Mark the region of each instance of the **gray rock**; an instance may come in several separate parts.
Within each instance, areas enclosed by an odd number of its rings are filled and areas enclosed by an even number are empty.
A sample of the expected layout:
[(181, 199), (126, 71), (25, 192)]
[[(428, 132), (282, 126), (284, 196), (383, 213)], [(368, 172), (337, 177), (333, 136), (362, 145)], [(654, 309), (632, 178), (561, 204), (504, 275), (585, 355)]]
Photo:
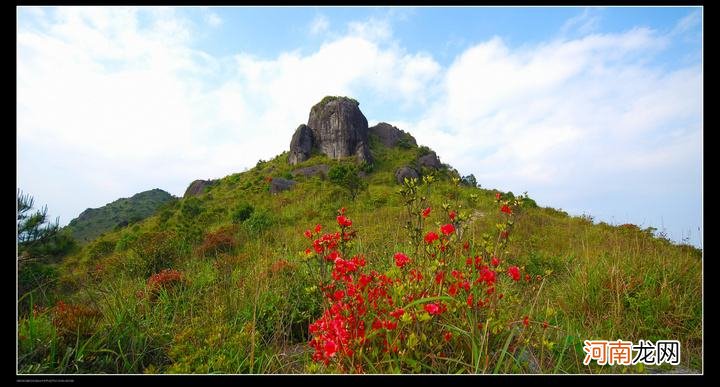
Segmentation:
[(275, 194), (287, 190), (291, 189), (296, 183), (295, 181), (282, 178), (273, 178), (270, 185), (270, 193)]
[(310, 157), (313, 146), (313, 132), (307, 125), (301, 124), (296, 130), (292, 138), (290, 145), (290, 153), (288, 159), (289, 163), (293, 165), (306, 160)]
[(316, 165), (297, 169), (291, 172), (293, 176), (306, 176), (319, 175), (323, 175), (327, 176), (329, 168), (327, 164), (323, 164)]
[(418, 161), (419, 166), (434, 169), (441, 169), (442, 165), (438, 157), (434, 151), (431, 152), (419, 158)]
[(395, 176), (396, 180), (399, 184), (403, 183), (405, 178), (411, 179), (412, 178), (419, 178), (419, 174), (416, 170), (409, 166), (405, 166), (405, 167), (400, 168), (396, 171)]
[(393, 147), (397, 146), (401, 139), (406, 138), (407, 145), (417, 147), (417, 143), (414, 137), (408, 133), (401, 130), (396, 127), (384, 122), (381, 122), (374, 126), (369, 128), (369, 134), (377, 136), (382, 144), (387, 147)]
[(358, 101), (345, 97), (325, 97), (321, 102), (312, 107), (310, 112), (307, 126), (311, 127), (313, 139), (313, 146), (317, 147), (319, 151), (333, 159), (337, 159), (354, 155), (362, 162), (372, 162), (368, 144), (368, 125), (367, 120), (359, 108)]
[(186, 198), (199, 195), (203, 193), (207, 187), (214, 185), (218, 180), (195, 180), (189, 185), (184, 194), (182, 198)]

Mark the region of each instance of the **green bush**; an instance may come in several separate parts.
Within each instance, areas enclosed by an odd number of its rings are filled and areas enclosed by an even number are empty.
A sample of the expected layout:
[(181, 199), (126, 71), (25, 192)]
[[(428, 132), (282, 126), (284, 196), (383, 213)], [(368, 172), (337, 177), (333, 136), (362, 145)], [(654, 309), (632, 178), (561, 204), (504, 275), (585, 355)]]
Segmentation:
[(236, 207), (232, 214), (232, 222), (235, 224), (239, 224), (250, 218), (254, 211), (254, 207), (247, 203), (242, 203)]
[(331, 167), (328, 172), (328, 176), (330, 181), (346, 190), (354, 201), (357, 196), (358, 196), (360, 192), (367, 189), (367, 184), (358, 174), (358, 169), (356, 165), (339, 164)]
[(259, 233), (271, 227), (275, 223), (271, 216), (269, 212), (265, 210), (258, 210), (253, 212), (251, 216), (246, 220), (244, 222), (245, 227), (252, 232)]

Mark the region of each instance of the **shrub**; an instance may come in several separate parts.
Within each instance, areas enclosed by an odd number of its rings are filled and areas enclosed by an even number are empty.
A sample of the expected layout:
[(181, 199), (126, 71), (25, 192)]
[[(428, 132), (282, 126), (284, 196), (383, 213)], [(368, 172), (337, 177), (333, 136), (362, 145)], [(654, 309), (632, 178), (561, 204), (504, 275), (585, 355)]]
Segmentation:
[(259, 210), (253, 212), (251, 216), (244, 222), (245, 227), (252, 232), (259, 233), (271, 227), (275, 223), (271, 216), (269, 212), (265, 210)]
[[(313, 243), (304, 253), (311, 259), (318, 261), (324, 269), (319, 286), (326, 300), (322, 315), (309, 326), (314, 361), (342, 372), (420, 372), (426, 370), (437, 372), (484, 372), (502, 363), (510, 343), (515, 349), (534, 344), (528, 303), (519, 296), (525, 288), (532, 289), (530, 281), (521, 281), (525, 270), (514, 265), (504, 256), (512, 227), (514, 214), (521, 201), (498, 201), (500, 222), (496, 224), (496, 234), (477, 241), (463, 240), (461, 232), (465, 219), (447, 204), (442, 207), (446, 215), (439, 227), (425, 228), (425, 220), (433, 211), (417, 193), (422, 191), (415, 181), (408, 183), (401, 192), (407, 203), (412, 251), (395, 253), (391, 259), (393, 268), (381, 273), (376, 268), (384, 266), (358, 252), (352, 251), (356, 231), (352, 227), (352, 222), (341, 208), (337, 217), (339, 231), (322, 234), (322, 227), (304, 231), (305, 236)], [(423, 235), (419, 241), (417, 229)], [(454, 354), (452, 360), (444, 354)], [(504, 298), (505, 293), (516, 296)]]
[(226, 227), (213, 232), (211, 232), (205, 235), (202, 245), (198, 249), (198, 255), (205, 256), (211, 254), (216, 255), (220, 253), (224, 253), (229, 252), (236, 247), (237, 243), (234, 236), (235, 229)]
[(328, 176), (330, 181), (346, 190), (353, 200), (359, 195), (359, 193), (367, 189), (367, 184), (358, 174), (358, 169), (355, 165), (339, 164), (331, 167), (328, 172)]
[(232, 222), (235, 224), (239, 224), (246, 220), (251, 216), (254, 211), (254, 207), (247, 203), (242, 203), (236, 207), (232, 214)]

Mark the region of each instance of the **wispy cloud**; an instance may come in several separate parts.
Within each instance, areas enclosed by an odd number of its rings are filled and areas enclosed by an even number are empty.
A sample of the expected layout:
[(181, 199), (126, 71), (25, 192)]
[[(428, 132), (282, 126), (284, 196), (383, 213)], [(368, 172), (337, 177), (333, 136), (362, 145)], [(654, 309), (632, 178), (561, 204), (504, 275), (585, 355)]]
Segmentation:
[(329, 29), (330, 23), (327, 17), (323, 15), (317, 15), (310, 24), (310, 34), (315, 35), (321, 34), (325, 32)]
[(598, 9), (590, 8), (585, 8), (582, 13), (567, 20), (560, 29), (560, 34), (564, 36), (572, 34), (586, 35), (597, 31), (600, 25), (601, 17)]

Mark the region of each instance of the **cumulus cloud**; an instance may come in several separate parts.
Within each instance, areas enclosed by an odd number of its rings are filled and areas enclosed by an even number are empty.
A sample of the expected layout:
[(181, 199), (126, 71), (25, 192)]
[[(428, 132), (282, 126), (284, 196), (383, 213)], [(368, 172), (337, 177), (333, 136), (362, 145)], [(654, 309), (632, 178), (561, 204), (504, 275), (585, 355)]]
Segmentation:
[[(88, 206), (100, 206), (116, 198), (158, 186), (180, 196), (189, 182), (197, 178), (220, 177), (234, 173), (285, 150), (295, 126), (307, 120), (308, 107), (327, 95), (356, 95), (364, 91), (375, 93), (382, 99), (404, 104), (420, 101), (424, 84), (437, 76), (441, 68), (429, 55), (406, 53), (396, 47), (384, 48), (374, 39), (390, 36), (388, 31), (368, 36), (368, 31), (379, 26), (376, 21), (352, 24), (348, 34), (326, 43), (312, 53), (286, 52), (273, 59), (261, 59), (244, 52), (229, 58), (216, 58), (192, 47), (193, 25), (169, 9), (101, 8), (83, 7), (55, 9), (35, 16), (48, 25), (45, 29), (21, 28), (18, 33), (18, 93), (19, 183), (29, 191), (53, 191), (48, 185), (70, 183), (62, 177), (71, 174), (73, 183), (46, 199), (50, 208), (66, 208), (81, 191), (87, 192), (84, 204), (61, 211), (61, 221), (66, 222)], [(38, 168), (32, 167), (40, 149), (50, 152), (61, 162)], [(210, 83), (206, 79), (222, 74), (222, 82)]]
[[(530, 193), (541, 205), (561, 206), (576, 213), (611, 214), (619, 208), (601, 203), (633, 203), (633, 217), (657, 223), (657, 208), (698, 193), (700, 171), (701, 72), (698, 64), (671, 70), (651, 66), (648, 59), (668, 46), (674, 34), (691, 29), (699, 16), (688, 15), (667, 36), (643, 27), (616, 34), (597, 33), (597, 14), (584, 13), (566, 23), (565, 31), (581, 31), (580, 36), (562, 34), (556, 39), (532, 46), (512, 47), (500, 36), (481, 41), (462, 51), (445, 69), (427, 52), (407, 52), (395, 38), (388, 18), (349, 22), (345, 34), (332, 37), (315, 49), (289, 51), (270, 58), (260, 58), (243, 51), (229, 57), (216, 57), (194, 48), (195, 25), (168, 8), (75, 7), (33, 10), (22, 15), (18, 33), (18, 183), (29, 193), (44, 193), (37, 198), (67, 222), (87, 207), (95, 207), (155, 186), (180, 196), (189, 182), (198, 178), (216, 178), (235, 173), (286, 150), (295, 127), (307, 121), (308, 108), (328, 94), (357, 96), (370, 123), (385, 120), (407, 130), (464, 174), (473, 173), (483, 186)], [(320, 15), (309, 25), (311, 34), (328, 30), (331, 21)], [(381, 116), (373, 107), (393, 106), (394, 117)]]
[[(469, 48), (453, 62), (444, 74), (442, 95), (412, 129), (420, 142), (432, 145), (444, 159), (464, 173), (473, 173), (484, 186), (520, 192), (528, 190), (541, 204), (563, 206), (577, 212), (601, 213), (601, 203), (615, 202), (619, 208), (629, 194), (650, 197), (673, 195), (678, 199), (677, 184), (700, 187), (695, 176), (678, 179), (679, 171), (699, 169), (700, 163), (701, 72), (698, 65), (667, 72), (646, 65), (644, 58), (667, 46), (667, 38), (652, 30), (640, 28), (617, 34), (594, 34), (571, 40), (559, 40), (530, 47), (512, 49), (497, 37)], [(591, 192), (595, 195), (606, 195), (602, 200), (590, 201), (578, 191)], [(649, 222), (660, 222), (648, 210), (641, 209)], [(632, 219), (637, 219), (637, 212), (630, 211)]]

